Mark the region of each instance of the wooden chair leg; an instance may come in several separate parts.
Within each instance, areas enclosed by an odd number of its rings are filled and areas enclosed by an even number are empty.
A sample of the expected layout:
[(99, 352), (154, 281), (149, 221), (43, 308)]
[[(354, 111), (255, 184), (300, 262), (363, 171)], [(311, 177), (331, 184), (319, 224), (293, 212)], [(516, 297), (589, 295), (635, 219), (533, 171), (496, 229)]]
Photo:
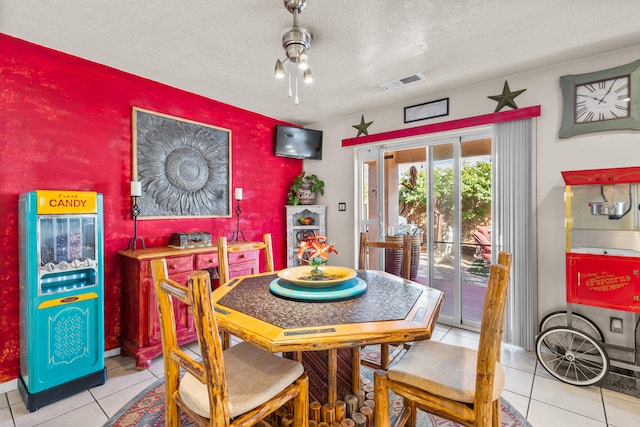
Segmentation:
[(380, 370), (376, 370), (374, 373), (374, 393), (376, 397), (376, 403), (374, 409), (374, 425), (377, 427), (390, 427), (390, 415), (389, 398), (387, 386), (387, 375), (386, 371)]
[(415, 402), (409, 400), (405, 398), (404, 401), (404, 405), (407, 410), (410, 411), (409, 414), (406, 424), (407, 426), (411, 427), (415, 427), (417, 424), (417, 408)]
[(180, 375), (178, 366), (174, 363), (168, 363), (165, 359), (165, 425), (168, 427), (180, 427), (180, 409), (174, 397), (174, 393), (177, 393)]
[(170, 427), (179, 427), (181, 422), (180, 421), (180, 410), (176, 402), (170, 392), (166, 391), (165, 394), (165, 426)]
[(501, 427), (501, 399), (499, 398), (493, 402), (492, 417), (492, 427)]
[(308, 382), (308, 377), (305, 375), (296, 381), (299, 388), (298, 394), (294, 399), (293, 405), (294, 407), (294, 427), (308, 427), (309, 413), (308, 391), (309, 387)]
[(282, 357), (292, 360), (299, 362), (297, 363), (302, 363), (302, 352), (298, 351), (296, 352), (282, 352)]
[(229, 333), (223, 330), (220, 330), (221, 342), (222, 349), (225, 350), (229, 348), (230, 346), (231, 339)]
[(413, 406), (413, 410), (411, 405), (407, 406), (404, 406), (402, 411), (394, 423), (393, 427), (403, 427), (408, 424), (412, 415), (416, 415), (415, 408), (415, 406)]
[(389, 357), (389, 344), (381, 344), (380, 347), (381, 356), (380, 357), (380, 365), (381, 369), (387, 369), (390, 362)]

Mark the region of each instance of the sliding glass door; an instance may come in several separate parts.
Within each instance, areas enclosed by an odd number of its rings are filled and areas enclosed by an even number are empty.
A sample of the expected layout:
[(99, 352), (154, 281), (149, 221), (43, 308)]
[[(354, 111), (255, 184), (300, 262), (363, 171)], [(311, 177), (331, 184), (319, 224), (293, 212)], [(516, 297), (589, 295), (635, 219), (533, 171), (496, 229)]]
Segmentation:
[[(414, 247), (412, 254), (412, 280), (442, 290), (446, 296), (440, 315), (441, 322), (478, 328), (480, 322), (491, 257), (491, 129), (447, 137), (366, 149), (359, 152), (360, 230), (369, 232), (371, 239), (388, 239), (404, 234), (411, 234)], [(370, 268), (389, 269), (393, 266), (384, 266), (384, 252), (380, 251), (378, 265)]]
[[(374, 241), (378, 241), (384, 238), (382, 231), (381, 209), (382, 205), (379, 200), (379, 192), (384, 183), (379, 178), (380, 171), (378, 166), (379, 162), (379, 158), (383, 153), (377, 149), (371, 150), (362, 150), (359, 154), (359, 163), (358, 174), (359, 190), (358, 194), (359, 202), (359, 230), (368, 234), (368, 239)], [(368, 258), (369, 262), (368, 268), (382, 270), (384, 265), (378, 261), (378, 253), (371, 253)]]

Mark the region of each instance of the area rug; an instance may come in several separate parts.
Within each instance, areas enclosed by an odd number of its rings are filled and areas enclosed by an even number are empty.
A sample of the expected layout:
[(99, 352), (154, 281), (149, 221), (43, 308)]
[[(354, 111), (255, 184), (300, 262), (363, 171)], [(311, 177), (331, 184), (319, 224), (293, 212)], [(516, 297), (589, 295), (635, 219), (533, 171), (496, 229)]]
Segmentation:
[[(106, 423), (104, 427), (161, 427), (165, 426), (164, 401), (164, 380), (159, 380), (142, 392), (126, 405), (110, 420)], [(502, 427), (532, 427), (506, 400), (502, 399)], [(459, 424), (449, 421), (422, 411), (418, 411), (417, 427), (459, 427)], [(395, 395), (390, 403), (392, 412), (391, 417), (395, 418), (402, 408), (402, 400)], [(181, 426), (188, 427), (195, 425), (182, 413)], [(363, 377), (368, 376), (370, 370), (363, 368)]]

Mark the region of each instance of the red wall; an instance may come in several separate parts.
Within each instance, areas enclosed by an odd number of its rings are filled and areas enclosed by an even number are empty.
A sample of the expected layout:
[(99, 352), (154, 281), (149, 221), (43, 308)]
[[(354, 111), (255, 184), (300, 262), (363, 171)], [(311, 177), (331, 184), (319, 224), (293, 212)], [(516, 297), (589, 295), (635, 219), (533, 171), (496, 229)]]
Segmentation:
[[(0, 383), (17, 378), (19, 371), (19, 300), (17, 208), (18, 194), (37, 189), (55, 189), (96, 191), (104, 195), (105, 258), (105, 349), (119, 347), (117, 338), (120, 328), (120, 278), (118, 250), (125, 248), (133, 232), (129, 186), (131, 179), (131, 110), (132, 106), (230, 129), (232, 133), (232, 186), (244, 188), (240, 226), (248, 240), (260, 239), (263, 232), (272, 232), (276, 268), (285, 267), (285, 207), (287, 190), (294, 177), (302, 171), (302, 161), (273, 156), (273, 133), (277, 120), (170, 87), (104, 66), (0, 34), (0, 218), (2, 222), (0, 253), (0, 329), (2, 336), (0, 351)], [(209, 231), (214, 238), (221, 234), (230, 237), (236, 226), (236, 217), (228, 219), (143, 220), (138, 222), (138, 234), (144, 237), (147, 246), (166, 245), (171, 232)]]

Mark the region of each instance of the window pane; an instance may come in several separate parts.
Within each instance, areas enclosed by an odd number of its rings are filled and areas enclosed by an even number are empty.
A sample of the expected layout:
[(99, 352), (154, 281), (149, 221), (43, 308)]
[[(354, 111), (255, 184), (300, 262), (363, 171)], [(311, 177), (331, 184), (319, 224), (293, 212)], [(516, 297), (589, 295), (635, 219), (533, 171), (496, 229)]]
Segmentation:
[(461, 162), (461, 217), (462, 261), (461, 278), (462, 320), (478, 322), (482, 321), (482, 314), (492, 254), (491, 245), (491, 139), (481, 139), (479, 140), (463, 142), (461, 146), (462, 157)]

